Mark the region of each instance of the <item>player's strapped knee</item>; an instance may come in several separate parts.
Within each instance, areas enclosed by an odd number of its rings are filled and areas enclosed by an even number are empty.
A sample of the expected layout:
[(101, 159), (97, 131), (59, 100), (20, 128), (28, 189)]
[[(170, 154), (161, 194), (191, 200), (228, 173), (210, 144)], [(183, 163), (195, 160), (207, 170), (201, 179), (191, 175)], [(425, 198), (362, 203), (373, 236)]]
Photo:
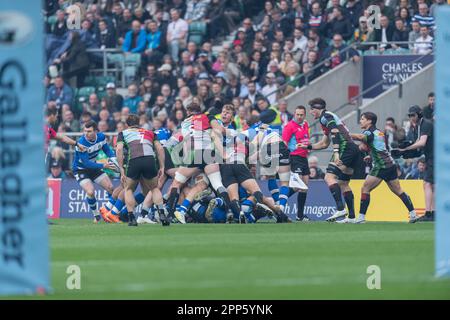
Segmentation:
[(370, 203), (370, 194), (368, 193), (362, 193), (361, 195), (360, 210), (360, 214), (364, 214), (365, 215), (367, 211), (368, 207)]
[(329, 189), (336, 203), (337, 209), (339, 211), (345, 210), (344, 209), (344, 205), (342, 199), (341, 189), (339, 185), (336, 183), (329, 186)]
[(184, 176), (184, 175), (177, 171), (175, 174), (175, 175), (174, 179), (178, 182), (182, 184), (186, 183), (188, 179), (188, 177)]
[[(286, 172), (278, 173), (280, 180), (280, 181), (287, 182), (290, 180), (290, 174), (291, 174), (289, 170), (288, 172)], [(281, 192), (281, 187), (280, 189), (280, 194)]]
[(215, 172), (208, 174), (208, 178), (214, 190), (220, 193), (224, 192), (223, 190), (227, 191), (226, 190), (223, 185), (222, 182), (222, 178), (220, 172)]
[(257, 191), (253, 193), (253, 195), (258, 203), (263, 203), (263, 195), (261, 191)]
[(355, 218), (354, 203), (354, 195), (352, 191), (347, 191), (345, 192), (344, 193), (344, 197), (349, 213), (349, 218), (351, 218), (351, 219)]
[(411, 200), (411, 199), (407, 193), (403, 192), (403, 193), (399, 195), (399, 197), (405, 205), (410, 213), (412, 210), (413, 212), (414, 208), (413, 204)]
[(279, 200), (279, 192), (278, 185), (276, 179), (269, 179), (268, 182), (268, 188), (271, 193), (272, 197), (273, 198), (275, 202)]

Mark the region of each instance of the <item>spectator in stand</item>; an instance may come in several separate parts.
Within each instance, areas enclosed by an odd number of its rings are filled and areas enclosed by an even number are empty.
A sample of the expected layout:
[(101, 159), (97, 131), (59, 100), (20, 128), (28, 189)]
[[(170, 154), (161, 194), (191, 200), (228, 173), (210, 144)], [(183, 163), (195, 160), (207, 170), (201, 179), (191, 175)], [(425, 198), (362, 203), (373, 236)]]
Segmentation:
[(414, 44), (413, 52), (416, 54), (420, 54), (425, 55), (431, 53), (433, 49), (433, 39), (429, 34), (429, 29), (427, 26), (423, 25), (420, 28), (420, 37), (416, 39), (415, 43)]
[(310, 170), (313, 169), (316, 171), (316, 174), (314, 178), (312, 179), (323, 179), (325, 175), (325, 173), (319, 168), (318, 163), (319, 162), (317, 157), (315, 156), (309, 156), (308, 161), (308, 163)]
[(89, 122), (89, 121), (94, 119), (92, 119), (92, 115), (88, 112), (85, 111), (81, 114), (80, 119), (80, 127), (83, 128), (85, 123)]
[(347, 47), (343, 42), (342, 36), (336, 33), (333, 37), (332, 45), (325, 50), (323, 55), (323, 59), (326, 60), (325, 66), (331, 69), (333, 69), (346, 60), (347, 54), (350, 60), (357, 63), (360, 59), (358, 52), (352, 48), (348, 49), (345, 53), (344, 51)]
[(288, 1), (284, 0), (281, 0), (279, 6), (279, 10), (281, 17), (280, 26), (283, 31), (284, 36), (286, 37), (291, 36), (293, 31), (294, 27), (295, 16), (293, 11), (290, 7)]
[(300, 61), (303, 55), (306, 50), (308, 39), (304, 34), (303, 29), (297, 28), (294, 31), (293, 36), (294, 34), (294, 47), (293, 51), (296, 52), (301, 52), (300, 58), (297, 60)]
[(137, 20), (132, 21), (132, 29), (126, 33), (124, 41), (122, 46), (122, 50), (126, 53), (140, 53), (144, 52), (145, 48), (146, 40), (146, 34), (145, 30), (141, 28), (141, 23)]
[(318, 77), (322, 74), (322, 71), (320, 67), (316, 68), (319, 62), (318, 57), (318, 55), (317, 51), (309, 51), (307, 55), (307, 60), (302, 66), (302, 73), (306, 76), (301, 78), (299, 83), (299, 87), (302, 87), (305, 83), (307, 79), (309, 83)]
[(171, 9), (170, 12), (172, 21), (168, 26), (167, 34), (167, 38), (166, 38), (169, 50), (173, 61), (177, 63), (179, 59), (179, 54), (180, 50), (185, 48), (188, 34), (188, 23), (184, 20), (180, 18), (180, 14), (179, 10), (175, 9)]
[(123, 44), (126, 35), (129, 30), (131, 29), (132, 25), (133, 17), (131, 11), (128, 9), (124, 9), (122, 13), (122, 16), (117, 17), (116, 19), (117, 23), (116, 30), (117, 28), (118, 42), (119, 44)]
[(72, 88), (64, 82), (62, 76), (57, 76), (54, 81), (54, 84), (50, 86), (47, 92), (47, 103), (49, 108), (53, 108), (65, 110), (70, 109), (74, 98)]
[(184, 20), (189, 24), (193, 22), (200, 22), (205, 18), (208, 8), (210, 0), (187, 0), (187, 8), (186, 12), (184, 16)]
[(397, 132), (398, 128), (395, 122), (395, 119), (391, 117), (388, 117), (385, 122), (385, 127), (384, 134), (385, 138), (386, 146), (389, 151), (392, 149), (392, 145), (393, 143), (398, 145), (398, 137)]
[(143, 100), (141, 96), (138, 95), (138, 86), (135, 84), (130, 84), (128, 87), (128, 94), (124, 101), (123, 107), (125, 107), (129, 108), (129, 112), (132, 113), (136, 113), (138, 108), (138, 104)]
[(98, 122), (98, 131), (103, 133), (108, 132), (108, 125), (106, 121), (101, 120), (99, 121)]
[[(380, 29), (376, 29), (372, 32), (370, 37), (369, 38), (369, 42), (381, 42), (381, 43), (378, 47), (381, 53), (382, 52), (386, 49), (390, 49), (390, 45), (386, 43), (392, 41), (392, 40), (395, 28), (394, 27), (390, 22), (389, 18), (387, 16), (383, 15), (380, 18)], [(375, 49), (375, 47), (371, 47), (371, 49)]]
[(319, 52), (319, 56), (321, 56), (323, 51), (327, 46), (327, 42), (324, 37), (322, 37), (319, 33), (319, 29), (310, 29), (308, 32), (308, 39), (314, 41), (316, 48), (314, 50)]
[(359, 50), (364, 50), (368, 49), (368, 47), (361, 44), (368, 40), (369, 33), (368, 22), (367, 24), (367, 19), (364, 15), (359, 18), (359, 24), (358, 28), (354, 31), (353, 41), (358, 44), (356, 47)]
[(102, 109), (99, 114), (99, 121), (104, 121), (107, 125), (107, 127), (106, 131), (110, 132), (111, 131), (115, 131), (116, 127), (116, 125), (108, 110), (106, 109)]
[(409, 49), (412, 50), (414, 49), (414, 44), (416, 40), (420, 37), (420, 26), (419, 22), (415, 21), (413, 21), (411, 25), (412, 26), (412, 30), (409, 33), (408, 41), (409, 43)]
[(171, 88), (175, 88), (176, 84), (176, 78), (173, 76), (172, 71), (172, 66), (169, 64), (163, 64), (158, 70), (158, 75), (157, 80), (160, 87), (164, 84), (168, 84)]
[[(395, 30), (393, 34), (392, 41), (397, 42), (407, 42), (409, 37), (409, 33), (405, 25), (403, 20), (400, 18), (396, 18), (395, 23)], [(392, 48), (395, 49), (401, 48), (408, 49), (408, 43), (400, 44), (394, 44), (396, 43), (392, 44)]]
[(435, 22), (434, 17), (429, 15), (428, 12), (428, 6), (426, 3), (422, 3), (418, 5), (418, 10), (419, 12), (413, 16), (412, 21), (417, 21), (422, 26), (426, 26), (431, 29), (433, 29), (435, 25)]
[(385, 4), (385, 0), (376, 0), (374, 5), (378, 5), (380, 9), (381, 13), (381, 15), (383, 15), (387, 17), (389, 21), (394, 21), (395, 17), (395, 12), (393, 8), (392, 7)]
[(358, 27), (359, 23), (359, 18), (364, 15), (363, 14), (364, 10), (362, 2), (359, 0), (348, 0), (345, 6), (345, 10), (347, 11), (347, 15), (351, 22), (354, 28)]
[(79, 132), (80, 130), (80, 124), (79, 120), (75, 119), (74, 116), (73, 112), (70, 110), (66, 110), (62, 115), (62, 122), (66, 128), (68, 128), (67, 132), (68, 131), (73, 132)]
[(87, 112), (93, 117), (94, 121), (98, 121), (98, 116), (101, 109), (101, 105), (99, 100), (97, 94), (93, 93), (89, 96), (88, 102), (87, 103), (83, 103), (83, 112)]
[(272, 73), (267, 73), (266, 78), (266, 84), (261, 90), (261, 94), (265, 96), (269, 101), (270, 105), (275, 105), (277, 100), (277, 93), (275, 92), (278, 88), (275, 75)]
[(147, 23), (147, 28), (146, 43), (145, 50), (143, 54), (143, 65), (146, 66), (150, 63), (157, 64), (161, 63), (162, 55), (163, 57), (162, 48), (162, 33), (159, 29), (156, 21), (153, 20)]
[(236, 129), (239, 130), (246, 130), (248, 129), (247, 120), (249, 117), (249, 110), (244, 106), (240, 106), (238, 109), (238, 111), (234, 119), (236, 125)]
[(411, 18), (414, 14), (414, 8), (410, 5), (409, 0), (400, 0), (398, 6), (397, 6), (395, 15), (400, 17), (403, 18), (401, 13), (402, 9), (405, 9), (408, 13), (408, 15), (407, 16)]
[(53, 160), (50, 165), (50, 174), (48, 177), (48, 178), (53, 179), (62, 179), (66, 178), (66, 175), (62, 168), (62, 161), (60, 160)]
[(108, 26), (107, 22), (104, 20), (100, 20), (98, 24), (98, 33), (97, 37), (99, 41), (99, 45), (101, 49), (111, 48), (115, 48), (116, 46), (116, 40), (112, 30), (109, 29)]
[(404, 8), (401, 8), (399, 14), (399, 16), (403, 21), (408, 31), (412, 30), (411, 29), (411, 25), (412, 19), (408, 9)]
[(291, 120), (292, 120), (293, 116), (288, 110), (288, 105), (286, 100), (284, 99), (280, 99), (278, 103), (278, 109), (279, 109), (282, 128)]
[[(245, 96), (245, 99), (249, 99), (252, 105), (255, 105), (257, 97), (260, 95), (259, 91), (257, 91), (256, 83), (254, 81), (250, 81), (247, 86), (248, 92), (247, 96)], [(242, 93), (242, 90), (241, 91)]]
[(116, 88), (115, 83), (111, 82), (106, 84), (106, 93), (107, 93), (104, 99), (106, 103), (106, 107), (109, 112), (112, 113), (119, 111), (120, 111), (123, 105), (123, 97), (119, 94), (116, 92)]
[(63, 37), (66, 33), (68, 31), (67, 26), (66, 20), (65, 13), (63, 10), (59, 10), (56, 12), (57, 20), (54, 26), (53, 30), (50, 30), (52, 34), (58, 37)]
[(58, 58), (54, 60), (55, 64), (63, 66), (63, 73), (62, 75), (65, 80), (73, 86), (81, 87), (83, 86), (85, 77), (87, 76), (90, 63), (85, 44), (81, 40), (79, 32), (75, 31), (71, 31), (69, 36), (70, 44), (66, 51)]
[(326, 16), (322, 14), (322, 9), (319, 2), (315, 1), (317, 2), (312, 3), (311, 8), (311, 15), (310, 13), (308, 24), (310, 29), (317, 29), (319, 34), (324, 34), (324, 32), (326, 28)]
[(225, 29), (226, 23), (226, 18), (224, 14), (225, 7), (223, 2), (220, 0), (212, 0), (207, 10), (204, 21), (207, 25), (207, 34), (208, 34), (207, 38), (215, 41), (219, 37), (225, 34), (228, 34), (230, 30)]
[(434, 121), (434, 113), (435, 107), (434, 109), (435, 103), (435, 96), (434, 92), (430, 92), (428, 95), (428, 103), (427, 105), (423, 107), (423, 112), (422, 110), (423, 116), (424, 118), (429, 120)]
[(353, 27), (351, 22), (343, 13), (343, 9), (340, 7), (335, 7), (332, 12), (328, 21), (327, 26), (327, 33), (329, 38), (332, 38), (336, 34), (340, 34), (346, 42), (348, 40), (353, 36)]
[(298, 76), (300, 71), (300, 65), (293, 61), (288, 64), (284, 84), (285, 82), (286, 86), (284, 93), (283, 92), (284, 96), (285, 96), (289, 94), (298, 88), (300, 83), (299, 82)]

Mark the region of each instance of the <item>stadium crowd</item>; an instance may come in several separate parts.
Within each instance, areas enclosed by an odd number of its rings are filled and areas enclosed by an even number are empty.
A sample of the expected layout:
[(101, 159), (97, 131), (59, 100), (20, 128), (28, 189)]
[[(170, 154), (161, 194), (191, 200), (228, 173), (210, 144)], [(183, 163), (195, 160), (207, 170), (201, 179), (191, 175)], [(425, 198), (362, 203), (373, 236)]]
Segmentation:
[[(445, 1), (406, 0), (292, 1), (171, 0), (163, 1), (128, 0), (89, 0), (81, 1), (47, 0), (45, 12), (46, 17), (48, 72), (44, 82), (47, 91), (46, 108), (59, 110), (59, 117), (55, 130), (59, 132), (80, 132), (83, 124), (92, 119), (96, 121), (101, 132), (118, 132), (123, 129), (125, 120), (130, 113), (139, 114), (141, 127), (155, 130), (166, 140), (186, 117), (186, 106), (194, 101), (211, 114), (218, 114), (224, 104), (232, 103), (236, 111), (235, 121), (238, 129), (245, 129), (250, 116), (263, 112), (258, 102), (263, 96), (279, 113), (282, 127), (293, 118), (283, 97), (305, 84), (305, 78), (299, 74), (307, 75), (310, 81), (343, 62), (347, 57), (357, 62), (361, 51), (371, 49), (382, 51), (389, 49), (410, 50), (417, 53), (423, 53), (429, 50), (434, 28), (435, 6), (444, 5)], [(109, 77), (101, 84), (96, 83), (93, 90), (82, 90), (92, 85), (91, 70), (103, 67), (102, 54), (87, 49), (117, 49), (125, 56), (138, 55), (140, 63), (124, 89), (120, 88), (118, 79)], [(81, 14), (80, 29), (68, 29), (69, 5), (79, 6)], [(368, 6), (374, 4), (381, 8), (381, 29), (370, 28)], [(64, 171), (69, 168), (68, 157), (56, 147), (52, 153), (54, 167), (61, 165)], [(405, 162), (398, 165), (403, 177), (420, 177), (420, 169)], [(418, 44), (380, 45), (376, 48), (365, 46), (363, 42), (415, 41), (419, 39)], [(402, 129), (387, 128), (389, 138), (401, 135)], [(205, 29), (199, 39), (191, 32), (199, 27)], [(311, 173), (311, 178), (321, 177), (324, 173), (319, 169)], [(235, 35), (231, 43), (223, 42), (230, 34)], [(216, 53), (213, 49), (215, 44), (221, 47)], [(394, 127), (398, 126), (392, 121), (387, 121)], [(313, 68), (324, 61), (320, 68)]]

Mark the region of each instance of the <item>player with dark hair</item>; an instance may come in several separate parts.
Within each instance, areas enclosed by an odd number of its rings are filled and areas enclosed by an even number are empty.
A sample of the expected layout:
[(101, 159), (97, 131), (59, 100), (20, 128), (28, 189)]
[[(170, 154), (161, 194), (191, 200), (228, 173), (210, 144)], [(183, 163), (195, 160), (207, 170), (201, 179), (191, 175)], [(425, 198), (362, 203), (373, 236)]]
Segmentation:
[[(113, 186), (111, 180), (102, 169), (117, 170), (117, 160), (113, 151), (108, 144), (105, 135), (97, 130), (97, 123), (91, 120), (84, 124), (83, 134), (78, 143), (82, 145), (86, 152), (81, 151), (77, 146), (75, 149), (75, 154), (72, 167), (75, 178), (87, 195), (87, 201), (94, 216), (94, 222), (97, 223), (102, 219), (97, 208), (97, 201), (95, 197), (95, 190), (93, 182), (98, 184), (107, 191), (109, 197), (111, 197), (113, 192)], [(106, 154), (109, 160), (103, 164), (95, 162), (100, 149)]]
[(326, 102), (320, 98), (315, 98), (308, 102), (310, 108), (310, 112), (315, 119), (319, 119), (324, 135), (321, 141), (315, 144), (301, 144), (300, 147), (310, 150), (317, 150), (326, 149), (332, 142), (333, 150), (333, 155), (326, 171), (325, 180), (336, 203), (337, 211), (330, 217), (326, 221), (333, 222), (341, 217), (345, 217), (347, 214), (341, 192), (344, 191), (344, 198), (348, 208), (349, 219), (355, 219), (354, 206), (354, 196), (349, 184), (350, 179), (357, 164), (359, 153), (358, 147), (352, 139), (347, 128), (338, 116), (331, 112), (326, 110)]
[[(291, 174), (297, 175), (306, 186), (308, 184), (310, 171), (308, 161), (308, 150), (298, 147), (304, 144), (309, 145), (309, 126), (306, 120), (306, 108), (301, 105), (295, 109), (294, 118), (283, 128), (282, 137), (291, 152), (290, 153), (290, 162)], [(292, 190), (298, 192), (297, 199), (297, 205), (298, 209), (297, 214), (297, 221), (308, 221), (309, 219), (303, 214), (307, 196), (307, 189), (296, 188)]]
[[(370, 201), (370, 192), (376, 188), (384, 180), (391, 191), (400, 198), (409, 211), (409, 223), (415, 223), (418, 219), (410, 198), (402, 189), (398, 178), (396, 165), (392, 157), (386, 147), (384, 133), (376, 128), (377, 118), (376, 114), (370, 112), (366, 112), (361, 115), (360, 122), (361, 129), (364, 130), (362, 134), (351, 134), (352, 138), (363, 142), (363, 145), (367, 145), (369, 150), (372, 161), (372, 168), (370, 172), (367, 176), (361, 190), (361, 198), (360, 213), (355, 223), (364, 223), (366, 214)], [(341, 222), (354, 222), (349, 219), (345, 219)]]
[(183, 152), (184, 162), (175, 173), (175, 177), (170, 188), (169, 198), (167, 202), (167, 206), (170, 215), (174, 214), (178, 221), (183, 224), (186, 223), (183, 212), (175, 211), (179, 196), (181, 187), (193, 176), (198, 174), (203, 170), (212, 186), (219, 196), (223, 198), (228, 207), (230, 204), (228, 193), (222, 183), (219, 165), (215, 160), (215, 148), (221, 151), (222, 145), (222, 135), (225, 129), (220, 125), (215, 117), (211, 115), (207, 115), (201, 112), (201, 107), (195, 103), (191, 103), (187, 108), (188, 118), (183, 121), (181, 125), (181, 130), (183, 137)]
[(420, 107), (416, 105), (409, 107), (408, 114), (416, 140), (416, 142), (404, 149), (398, 150), (402, 152), (411, 150), (422, 149), (425, 156), (426, 164), (426, 169), (424, 177), (424, 186), (426, 213), (419, 221), (434, 221), (434, 212), (435, 208), (434, 197), (434, 145), (433, 147), (434, 133), (433, 122), (424, 118)]
[[(128, 128), (119, 133), (117, 144), (117, 153), (121, 175), (121, 180), (125, 190), (125, 201), (128, 213), (129, 226), (137, 226), (137, 222), (133, 212), (136, 204), (134, 194), (138, 184), (140, 183), (144, 194), (152, 193), (153, 202), (158, 208), (160, 219), (163, 225), (169, 225), (170, 223), (166, 216), (161, 191), (157, 188), (158, 184), (158, 178), (162, 176), (164, 172), (164, 151), (161, 145), (157, 140), (155, 134), (151, 131), (140, 128), (139, 123), (139, 116), (130, 113), (126, 121)], [(126, 168), (124, 167), (123, 150), (125, 144), (128, 150), (128, 156)], [(156, 155), (159, 162), (159, 171), (156, 162)]]

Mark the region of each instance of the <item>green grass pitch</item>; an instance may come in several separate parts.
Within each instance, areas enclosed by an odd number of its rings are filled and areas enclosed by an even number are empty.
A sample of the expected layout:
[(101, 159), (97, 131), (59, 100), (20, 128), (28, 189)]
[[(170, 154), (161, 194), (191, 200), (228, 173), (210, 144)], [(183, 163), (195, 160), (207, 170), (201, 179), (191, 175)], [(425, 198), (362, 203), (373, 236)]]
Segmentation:
[[(157, 225), (147, 225), (131, 228), (124, 224), (119, 225), (95, 224), (87, 220), (58, 220), (50, 228), (51, 254), (52, 294), (39, 299), (433, 299), (450, 299), (450, 279), (438, 280), (434, 278), (434, 223), (419, 223), (412, 225), (404, 223), (368, 223), (364, 225), (341, 225), (325, 223), (289, 224), (262, 223), (251, 225), (172, 225), (167, 228)], [(66, 289), (67, 267), (74, 264), (81, 268), (81, 290), (70, 290)], [(371, 264), (381, 267), (381, 290), (369, 290), (366, 284), (368, 276), (367, 269)]]

